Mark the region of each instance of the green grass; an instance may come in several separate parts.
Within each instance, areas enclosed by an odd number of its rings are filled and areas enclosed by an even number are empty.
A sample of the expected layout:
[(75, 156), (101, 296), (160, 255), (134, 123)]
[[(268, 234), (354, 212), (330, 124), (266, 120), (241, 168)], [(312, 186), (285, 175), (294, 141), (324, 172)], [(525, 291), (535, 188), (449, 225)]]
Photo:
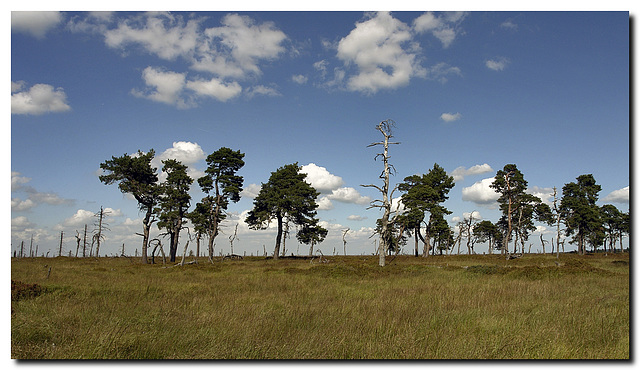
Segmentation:
[(376, 256), (329, 257), (330, 263), (305, 260), (266, 260), (259, 258), (211, 263), (168, 268), (157, 265), (141, 265), (124, 258), (108, 259), (43, 258), (12, 260), (12, 279), (29, 285), (12, 300), (11, 357), (19, 359), (593, 359), (629, 359), (629, 254), (602, 256), (562, 255), (558, 266), (553, 256), (532, 255), (508, 261), (499, 256), (442, 256), (423, 258), (400, 256), (384, 268), (378, 268)]

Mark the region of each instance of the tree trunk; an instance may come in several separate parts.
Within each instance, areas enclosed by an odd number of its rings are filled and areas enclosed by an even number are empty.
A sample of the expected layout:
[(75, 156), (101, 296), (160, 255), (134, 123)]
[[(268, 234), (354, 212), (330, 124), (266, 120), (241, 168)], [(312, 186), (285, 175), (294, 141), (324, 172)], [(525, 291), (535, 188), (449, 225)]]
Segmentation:
[(276, 243), (273, 258), (275, 260), (279, 259), (280, 245), (283, 232), (283, 219), (282, 215), (279, 214), (275, 217), (277, 217), (277, 230)]
[(419, 246), (418, 231), (417, 229), (418, 228), (414, 229), (414, 240), (415, 252), (414, 250), (415, 257), (418, 257), (419, 255)]
[(149, 239), (151, 224), (154, 222), (150, 220), (153, 212), (152, 207), (148, 206), (146, 211), (145, 216), (143, 220), (143, 236), (142, 255), (141, 260), (143, 264), (148, 264), (148, 251)]

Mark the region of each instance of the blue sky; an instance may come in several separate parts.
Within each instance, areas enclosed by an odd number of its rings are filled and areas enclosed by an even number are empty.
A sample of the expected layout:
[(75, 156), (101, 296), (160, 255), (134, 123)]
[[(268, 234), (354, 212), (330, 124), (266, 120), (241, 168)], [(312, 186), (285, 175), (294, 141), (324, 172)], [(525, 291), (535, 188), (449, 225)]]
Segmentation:
[[(599, 204), (612, 203), (624, 212), (629, 209), (630, 162), (629, 79), (629, 12), (419, 12), (185, 12), (163, 13), (12, 12), (11, 25), (11, 250), (33, 237), (41, 253), (56, 252), (61, 230), (65, 233), (64, 251), (75, 250), (75, 232), (94, 222), (92, 215), (102, 206), (110, 210), (109, 229), (102, 253), (117, 253), (124, 242), (127, 255), (140, 248), (141, 216), (133, 199), (98, 181), (100, 163), (115, 156), (154, 149), (158, 160), (173, 157), (186, 163), (193, 178), (203, 173), (205, 156), (224, 146), (246, 153), (244, 169), (245, 188), (241, 202), (231, 205), (225, 232), (216, 239), (217, 251), (229, 252), (228, 232), (239, 222), (239, 241), (234, 243), (234, 253), (273, 252), (275, 230), (252, 231), (242, 222), (260, 185), (280, 166), (298, 161), (320, 193), (318, 215), (330, 234), (319, 247), (326, 255), (342, 249), (342, 230), (349, 228), (347, 252), (370, 254), (375, 250), (371, 233), (379, 212), (366, 206), (380, 195), (360, 184), (379, 183), (380, 161), (373, 161), (378, 149), (366, 146), (382, 138), (374, 125), (387, 118), (396, 121), (395, 139), (402, 143), (391, 147), (391, 161), (397, 170), (393, 185), (409, 175), (425, 173), (437, 163), (457, 179), (445, 205), (453, 212), (447, 219), (452, 227), (468, 213), (496, 222), (500, 216), (488, 185), (497, 171), (514, 162), (523, 173), (531, 191), (548, 202), (552, 187), (560, 188), (580, 175), (591, 173), (602, 187)], [(539, 232), (549, 242), (555, 235), (548, 225), (530, 237), (533, 252), (539, 247)], [(288, 252), (309, 252), (293, 238), (286, 241)], [(194, 185), (192, 205), (203, 196)], [(479, 244), (475, 251), (484, 252), (486, 247)]]

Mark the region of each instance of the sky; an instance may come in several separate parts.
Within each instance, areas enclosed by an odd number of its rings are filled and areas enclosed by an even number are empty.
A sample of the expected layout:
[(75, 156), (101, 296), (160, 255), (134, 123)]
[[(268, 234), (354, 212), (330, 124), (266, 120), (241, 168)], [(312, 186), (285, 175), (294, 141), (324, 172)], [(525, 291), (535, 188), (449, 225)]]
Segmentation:
[[(141, 249), (142, 216), (133, 198), (99, 181), (100, 163), (117, 156), (155, 149), (154, 165), (160, 173), (162, 159), (175, 158), (185, 163), (194, 179), (204, 174), (206, 156), (223, 146), (245, 153), (244, 184), (241, 201), (231, 205), (222, 233), (216, 239), (216, 255), (230, 253), (229, 237), (238, 223), (238, 239), (233, 244), (235, 254), (273, 253), (276, 229), (249, 230), (244, 220), (260, 187), (278, 167), (297, 162), (320, 194), (318, 217), (329, 232), (325, 241), (315, 247), (326, 255), (343, 254), (343, 230), (348, 254), (374, 254), (373, 228), (380, 212), (368, 204), (381, 196), (377, 190), (360, 186), (381, 183), (382, 162), (374, 159), (380, 148), (366, 146), (383, 138), (374, 126), (389, 118), (396, 124), (390, 156), (396, 171), (392, 186), (411, 175), (427, 173), (437, 162), (456, 180), (445, 206), (453, 213), (446, 218), (451, 226), (472, 214), (474, 219), (498, 221), (497, 196), (489, 187), (497, 171), (513, 162), (523, 174), (531, 192), (550, 204), (553, 192), (584, 174), (592, 174), (602, 188), (598, 205), (613, 204), (622, 211), (629, 211), (630, 159), (629, 12), (427, 11), (384, 12), (334, 11), (98, 12), (12, 12), (10, 45), (11, 101), (10, 148), (11, 194), (11, 253), (32, 238), (39, 254), (57, 255), (62, 231), (64, 255), (76, 250), (76, 233), (92, 227), (102, 206), (109, 215), (101, 255), (118, 255), (124, 245), (127, 256)], [(541, 250), (540, 235), (550, 242), (555, 228), (540, 224), (530, 238), (531, 252)], [(308, 254), (309, 246), (299, 244), (293, 234), (285, 246), (287, 254)], [(203, 196), (195, 181), (190, 192), (192, 208)], [(477, 244), (476, 253), (487, 252), (486, 244)], [(189, 236), (182, 232), (179, 252)], [(403, 251), (412, 252), (411, 240)]]

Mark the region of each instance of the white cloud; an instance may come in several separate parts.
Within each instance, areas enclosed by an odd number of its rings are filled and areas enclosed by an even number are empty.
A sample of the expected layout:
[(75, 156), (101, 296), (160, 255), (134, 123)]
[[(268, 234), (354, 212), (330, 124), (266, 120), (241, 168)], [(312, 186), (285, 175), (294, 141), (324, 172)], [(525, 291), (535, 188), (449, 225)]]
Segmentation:
[(236, 14), (228, 14), (221, 20), (222, 26), (206, 29), (204, 33), (204, 41), (198, 48), (198, 54), (193, 65), (194, 69), (213, 73), (223, 77), (244, 78), (248, 75), (260, 75), (261, 71), (258, 64), (261, 60), (273, 60), (286, 50), (282, 43), (288, 38), (282, 31), (278, 30), (272, 22), (265, 22), (257, 25), (250, 17)]
[(272, 97), (277, 96), (281, 96), (281, 94), (275, 88), (262, 85), (257, 85), (252, 87), (247, 90), (247, 95), (250, 99), (258, 95), (270, 96)]
[(370, 204), (371, 198), (367, 196), (362, 196), (355, 188), (351, 187), (342, 187), (337, 189), (333, 190), (331, 194), (326, 197), (330, 199), (346, 203), (365, 204)]
[(470, 201), (480, 205), (488, 206), (495, 202), (500, 196), (496, 191), (489, 186), (494, 182), (494, 178), (492, 177), (481, 180), (475, 183), (471, 186), (462, 189), (462, 199), (465, 201)]
[(355, 215), (351, 215), (347, 217), (348, 220), (357, 221), (362, 221), (368, 218), (365, 216)]
[(293, 82), (297, 83), (298, 84), (304, 84), (308, 81), (308, 77), (307, 77), (303, 75), (293, 75), (291, 78)]
[(252, 199), (256, 197), (259, 193), (261, 186), (257, 184), (252, 183), (244, 187), (241, 193), (242, 198), (243, 197), (247, 197)]
[(464, 180), (465, 176), (469, 176), (481, 174), (493, 171), (493, 169), (487, 164), (485, 163), (481, 165), (475, 165), (467, 169), (463, 166), (458, 167), (448, 174), (453, 177), (455, 182), (460, 182), (458, 181)]
[(334, 208), (334, 207), (331, 201), (327, 196), (324, 196), (317, 199), (318, 209), (319, 210), (330, 210)]
[(11, 221), (11, 227), (12, 231), (24, 230), (24, 229), (33, 227), (35, 225), (29, 221), (27, 217), (23, 216), (17, 216), (19, 217), (12, 218)]
[(358, 23), (351, 33), (340, 40), (337, 49), (337, 57), (344, 62), (346, 67), (353, 65), (357, 68), (357, 74), (350, 77), (347, 82), (347, 88), (352, 91), (358, 91), (366, 93), (375, 93), (381, 89), (393, 89), (407, 85), (412, 77), (426, 77), (426, 70), (418, 64), (416, 52), (419, 47), (412, 39), (411, 30), (406, 24), (394, 18), (387, 11), (374, 14), (368, 14), (369, 19)]
[(510, 19), (508, 19), (499, 26), (501, 27), (509, 30), (513, 30), (514, 31), (518, 29), (518, 25), (515, 23)]
[(188, 81), (185, 87), (193, 91), (198, 95), (210, 97), (218, 100), (224, 102), (237, 96), (242, 92), (242, 87), (235, 81), (229, 83), (225, 83), (217, 78), (213, 78), (209, 80), (202, 80)]
[(469, 219), (471, 218), (476, 221), (482, 219), (481, 213), (477, 211), (473, 211), (471, 212), (464, 212), (463, 214), (463, 218), (465, 219)]
[(427, 78), (437, 81), (443, 84), (447, 82), (449, 75), (454, 75), (461, 76), (462, 74), (460, 68), (456, 67), (449, 66), (447, 63), (441, 62), (427, 69)]
[(187, 104), (181, 95), (186, 85), (186, 78), (184, 73), (180, 73), (169, 71), (165, 71), (159, 68), (151, 67), (146, 67), (141, 74), (147, 88), (144, 92), (136, 89), (132, 89), (132, 94), (137, 97), (145, 98), (154, 101), (176, 106), (180, 108), (187, 108), (193, 104)]
[(21, 176), (20, 172), (12, 171), (11, 174), (11, 192), (16, 191), (22, 188), (22, 185), (27, 183), (32, 179), (27, 177)]
[(601, 200), (604, 202), (620, 203), (629, 204), (629, 186), (620, 189), (612, 192), (604, 198)]
[[(545, 203), (549, 205), (553, 205), (553, 188), (543, 188), (536, 186), (534, 186), (527, 189), (526, 192), (539, 198)], [(562, 196), (558, 193), (557, 195), (558, 199)], [(558, 206), (559, 206), (559, 202), (558, 201)]]
[(129, 44), (141, 45), (145, 50), (167, 60), (173, 60), (179, 56), (186, 56), (191, 54), (197, 47), (199, 20), (191, 20), (185, 23), (182, 17), (163, 12), (148, 13), (122, 20), (115, 29), (108, 30), (104, 33), (106, 45), (113, 48), (123, 48)]
[(416, 32), (421, 33), (430, 33), (440, 41), (444, 48), (448, 48), (453, 42), (460, 32), (459, 27), (460, 22), (469, 14), (465, 12), (447, 12), (441, 13), (438, 17), (431, 12), (426, 12), (413, 21), (413, 27)]
[(61, 13), (57, 11), (11, 11), (11, 30), (30, 34), (37, 38), (43, 38), (48, 31), (58, 25), (63, 19), (63, 17)]
[(495, 71), (501, 71), (505, 69), (506, 67), (510, 62), (507, 58), (503, 57), (496, 57), (498, 58), (487, 60), (486, 60), (485, 64), (487, 68), (488, 68)]
[(314, 187), (318, 191), (322, 193), (328, 193), (342, 186), (344, 182), (342, 178), (332, 174), (324, 167), (319, 166), (314, 163), (310, 163), (307, 165), (302, 166), (300, 172), (307, 174), (306, 181)]
[(78, 209), (74, 215), (66, 219), (62, 223), (62, 227), (78, 227), (86, 225), (93, 225), (95, 212), (90, 211), (82, 209)]
[(173, 142), (172, 147), (167, 149), (155, 157), (152, 161), (152, 166), (158, 168), (161, 172), (159, 175), (159, 181), (164, 181), (166, 178), (166, 174), (160, 170), (163, 168), (162, 160), (170, 159), (174, 159), (187, 166), (187, 173), (191, 178), (195, 180), (204, 175), (203, 171), (198, 170), (193, 166), (197, 163), (205, 159), (206, 155), (199, 144), (190, 142), (181, 141), (177, 142)]
[(37, 84), (33, 86), (27, 91), (20, 91), (24, 86), (24, 82), (12, 83), (11, 108), (11, 114), (24, 114), (39, 115), (51, 112), (63, 112), (68, 111), (72, 108), (67, 104), (67, 96), (62, 88), (56, 88), (47, 84)]
[(443, 113), (440, 117), (443, 121), (447, 122), (451, 122), (459, 120), (462, 116), (460, 113), (454, 113), (456, 114), (448, 113)]
[(31, 199), (22, 200), (19, 198), (11, 198), (11, 210), (20, 212), (21, 211), (26, 211), (32, 208), (36, 205)]

